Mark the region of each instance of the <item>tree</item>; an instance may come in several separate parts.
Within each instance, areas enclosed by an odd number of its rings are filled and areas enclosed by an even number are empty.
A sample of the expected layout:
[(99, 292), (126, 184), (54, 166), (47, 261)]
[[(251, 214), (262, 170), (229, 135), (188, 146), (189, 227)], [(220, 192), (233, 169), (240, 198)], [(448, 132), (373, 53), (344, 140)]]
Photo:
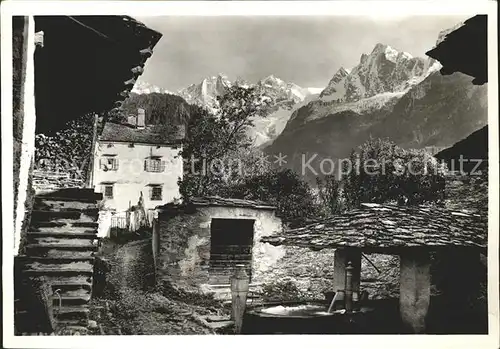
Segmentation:
[(340, 213), (343, 211), (344, 205), (340, 183), (333, 175), (328, 175), (323, 178), (317, 177), (316, 181), (318, 192), (319, 203), (323, 210), (323, 214), (327, 216)]
[(216, 113), (210, 113), (205, 109), (198, 107), (194, 108), (187, 128), (186, 141), (181, 154), (185, 162), (184, 178), (179, 182), (181, 194), (185, 200), (195, 196), (215, 195), (220, 193), (228, 178), (228, 168), (234, 165), (237, 156), (241, 155), (252, 144), (246, 134), (247, 128), (253, 126), (252, 118), (258, 115), (264, 115), (265, 111), (268, 106), (268, 100), (258, 93), (256, 89), (233, 86), (222, 96), (218, 98), (218, 109)]
[(401, 204), (420, 204), (426, 202), (440, 202), (444, 197), (444, 181), (445, 169), (434, 157), (422, 150), (405, 150), (389, 140), (377, 139), (370, 139), (361, 146), (358, 152), (353, 151), (343, 169), (344, 176), (343, 181), (345, 201), (349, 207), (356, 207), (363, 202), (383, 203), (392, 201)]
[(259, 175), (246, 178), (240, 183), (230, 188), (227, 193), (232, 197), (244, 199), (264, 201), (277, 207), (277, 213), (284, 221), (292, 226), (298, 226), (302, 225), (311, 219), (315, 219), (319, 213), (318, 207), (316, 203), (316, 199), (309, 185), (290, 169), (280, 171), (276, 170), (272, 170)]
[(35, 168), (42, 169), (53, 170), (70, 173), (71, 176), (85, 181), (91, 156), (93, 132), (94, 115), (87, 114), (69, 122), (59, 131), (52, 135), (38, 134), (35, 137)]

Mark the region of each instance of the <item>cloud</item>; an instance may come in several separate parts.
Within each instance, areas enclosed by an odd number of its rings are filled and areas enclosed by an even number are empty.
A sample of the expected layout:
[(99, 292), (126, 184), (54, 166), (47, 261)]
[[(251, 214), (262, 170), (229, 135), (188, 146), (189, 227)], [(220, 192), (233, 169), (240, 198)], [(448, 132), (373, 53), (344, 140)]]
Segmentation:
[(465, 19), (457, 16), (403, 16), (385, 18), (345, 16), (298, 16), (291, 17), (273, 16), (175, 17), (162, 16), (137, 18), (149, 26), (163, 33), (163, 37), (155, 48), (153, 57), (149, 60), (142, 80), (174, 91), (200, 81), (203, 77), (215, 75), (222, 72), (234, 80), (238, 76), (250, 81), (255, 81), (271, 74), (305, 87), (325, 86), (339, 67), (351, 68), (358, 63), (362, 53), (369, 53), (377, 42), (388, 44), (397, 49), (408, 52), (415, 56), (423, 56), (434, 44), (441, 30), (448, 28)]

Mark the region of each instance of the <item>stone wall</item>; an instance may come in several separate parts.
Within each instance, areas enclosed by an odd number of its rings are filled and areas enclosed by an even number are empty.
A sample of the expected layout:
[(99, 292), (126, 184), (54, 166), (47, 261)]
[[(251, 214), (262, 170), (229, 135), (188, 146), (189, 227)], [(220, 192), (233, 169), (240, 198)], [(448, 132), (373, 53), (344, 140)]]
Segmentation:
[(12, 25), (13, 33), (13, 54), (12, 58), (13, 78), (13, 181), (14, 207), (13, 217), (14, 221), (14, 254), (17, 255), (24, 234), (23, 230), (29, 222), (30, 209), (33, 200), (31, 186), (31, 172), (33, 164), (35, 123), (36, 119), (35, 113), (34, 78), (34, 54), (35, 50), (34, 31), (34, 17), (20, 16), (14, 16)]
[[(325, 291), (334, 291), (332, 287), (334, 274), (334, 260), (335, 250), (331, 249), (327, 249), (316, 251), (303, 247), (285, 246), (283, 256), (267, 271), (262, 279), (263, 283), (269, 284), (282, 281), (292, 281), (306, 298), (323, 299)], [(399, 261), (397, 256), (384, 255), (378, 254), (373, 254), (367, 256), (375, 265), (379, 269), (380, 273), (368, 262), (362, 257), (361, 276), (361, 289), (369, 292), (370, 298), (379, 299), (398, 297), (399, 269)]]
[(224, 207), (198, 207), (190, 212), (159, 212), (157, 227), (154, 232), (153, 240), (155, 243), (153, 247), (155, 258), (157, 281), (167, 280), (172, 282), (194, 286), (202, 286), (210, 283), (209, 272), (211, 220), (215, 218), (230, 219), (254, 219), (254, 245), (252, 251), (252, 283), (258, 283), (263, 282), (266, 276), (279, 259), (284, 256), (284, 248), (258, 242), (262, 236), (273, 234), (281, 229), (281, 220), (275, 216), (273, 211), (248, 208)]
[[(332, 291), (334, 260), (334, 250), (330, 249), (315, 251), (308, 248), (289, 246), (276, 247), (259, 241), (261, 237), (272, 234), (281, 229), (281, 222), (272, 211), (229, 207), (199, 207), (191, 212), (160, 212), (153, 233), (153, 251), (155, 258), (157, 281), (165, 280), (191, 286), (205, 286), (210, 283), (209, 272), (210, 246), (210, 226), (212, 218), (245, 219), (255, 219), (254, 230), (254, 245), (252, 253), (252, 284), (270, 284), (283, 281), (292, 281), (306, 298), (324, 299), (324, 291)], [(379, 271), (363, 258), (361, 273), (361, 288), (368, 291), (371, 297), (376, 299), (398, 297), (399, 269), (399, 261), (397, 256), (373, 254), (367, 256), (375, 264)]]
[(103, 251), (101, 253), (109, 262), (111, 270), (107, 281), (111, 283), (115, 288), (122, 289), (126, 288), (141, 289), (145, 289), (151, 285), (154, 276), (153, 263), (151, 251), (151, 239), (146, 239), (126, 243), (122, 245), (117, 244), (113, 247), (114, 251), (111, 253)]
[(37, 169), (33, 170), (33, 188), (37, 193), (51, 191), (66, 188), (83, 188), (85, 183), (82, 178), (72, 178), (68, 172), (48, 171)]
[(24, 84), (26, 69), (26, 44), (27, 28), (25, 24), (25, 17), (19, 16), (12, 16), (13, 30), (12, 48), (13, 60), (13, 122), (13, 156), (14, 164), (13, 168), (14, 190), (14, 219), (16, 214), (17, 199), (19, 182), (19, 177), (21, 158), (24, 117)]

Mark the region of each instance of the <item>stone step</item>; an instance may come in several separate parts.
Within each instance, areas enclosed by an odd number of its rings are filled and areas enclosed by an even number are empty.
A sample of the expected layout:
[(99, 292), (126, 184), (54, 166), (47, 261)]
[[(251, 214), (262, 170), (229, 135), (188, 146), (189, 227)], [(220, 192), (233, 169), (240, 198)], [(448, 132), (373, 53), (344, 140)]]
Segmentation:
[(53, 314), (58, 324), (77, 325), (82, 325), (88, 323), (89, 313), (90, 312), (87, 306), (62, 306), (61, 308), (57, 307), (53, 307)]
[(50, 244), (53, 245), (60, 245), (83, 246), (94, 246), (93, 242), (97, 239), (96, 237), (86, 238), (74, 237), (76, 236), (68, 237), (60, 237), (48, 236), (36, 237), (30, 236), (28, 240), (28, 244), (34, 244), (42, 246)]
[(70, 225), (64, 224), (60, 224), (56, 226), (46, 227), (35, 227), (31, 226), (29, 230), (30, 232), (51, 233), (65, 233), (84, 234), (88, 234), (92, 233), (97, 234), (97, 229), (84, 227), (74, 227)]
[(66, 285), (67, 286), (59, 287), (52, 287), (53, 292), (57, 292), (61, 297), (80, 297), (89, 298), (90, 300), (91, 292), (91, 288), (73, 288), (75, 289), (70, 288)]
[(83, 213), (79, 211), (59, 211), (39, 210), (32, 210), (31, 221), (34, 222), (46, 222), (61, 219), (69, 219), (78, 220)]
[(38, 260), (27, 262), (24, 267), (24, 271), (39, 271), (62, 272), (66, 271), (83, 272), (93, 272), (93, 261), (76, 261), (62, 262), (42, 259), (38, 259)]
[(57, 232), (51, 231), (30, 231), (26, 233), (28, 238), (51, 237), (64, 238), (95, 239), (97, 238), (97, 231), (91, 230), (84, 230), (81, 232), (72, 232), (68, 229), (62, 232), (56, 231)]
[(87, 216), (83, 216), (78, 221), (67, 219), (60, 219), (56, 221), (45, 222), (39, 221), (32, 221), (30, 225), (30, 230), (36, 230), (40, 228), (59, 228), (63, 227), (68, 228), (73, 227), (98, 229), (98, 224), (95, 219)]
[(31, 250), (31, 255), (44, 257), (51, 258), (59, 258), (72, 257), (87, 258), (94, 257), (94, 253), (93, 250), (78, 250), (78, 251), (67, 249), (69, 250), (54, 249), (44, 250), (46, 249)]
[(65, 276), (84, 275), (93, 276), (93, 270), (71, 269), (67, 268), (63, 269), (57, 269), (37, 267), (34, 267), (30, 269), (23, 270), (23, 274), (30, 276)]
[(217, 322), (207, 322), (209, 327), (213, 329), (214, 330), (219, 330), (229, 328), (233, 326), (234, 325), (234, 321), (221, 321)]
[[(36, 244), (29, 244), (25, 246), (28, 251), (32, 249), (50, 249), (71, 250), (78, 251), (80, 250), (97, 251), (98, 246), (91, 243), (81, 244), (83, 243), (73, 243), (69, 244), (65, 243), (38, 243)], [(83, 240), (77, 239), (73, 239), (81, 242)], [(26, 253), (29, 255), (34, 255), (31, 253)]]
[(90, 300), (91, 296), (90, 294), (85, 294), (87, 295), (77, 296), (71, 296), (61, 295), (61, 298), (56, 295), (52, 297), (53, 303), (53, 305), (56, 309), (59, 305), (60, 300), (61, 302), (63, 307), (66, 306), (75, 306), (88, 304)]
[(92, 277), (84, 275), (68, 276), (56, 276), (52, 275), (46, 277), (47, 282), (51, 284), (53, 290), (59, 288), (64, 290), (67, 289), (71, 289), (84, 288), (91, 289), (92, 285)]
[(79, 261), (86, 262), (91, 262), (92, 264), (96, 257), (90, 256), (86, 257), (76, 256), (54, 257), (29, 256), (23, 255), (25, 256), (18, 256), (24, 263), (28, 263), (32, 262), (60, 264), (70, 263)]
[(81, 318), (71, 319), (73, 318), (66, 319), (68, 318), (57, 319), (56, 321), (59, 328), (65, 328), (77, 326), (80, 327), (80, 326), (87, 327), (88, 325), (88, 321), (89, 321), (88, 317), (85, 317)]
[(70, 201), (64, 198), (60, 200), (51, 198), (35, 197), (33, 205), (33, 209), (36, 210), (64, 211), (72, 211), (77, 210), (85, 212), (85, 211), (90, 210), (91, 213), (95, 210), (98, 210), (98, 204), (94, 201), (85, 202), (75, 201)]
[(79, 202), (98, 201), (102, 200), (102, 193), (95, 193), (92, 188), (66, 188), (47, 192), (40, 193), (35, 197), (42, 198), (50, 198), (60, 200), (78, 201)]
[(89, 228), (98, 229), (98, 223), (94, 221), (90, 222), (85, 222), (81, 221), (79, 222), (75, 222), (70, 225), (73, 227), (80, 227)]

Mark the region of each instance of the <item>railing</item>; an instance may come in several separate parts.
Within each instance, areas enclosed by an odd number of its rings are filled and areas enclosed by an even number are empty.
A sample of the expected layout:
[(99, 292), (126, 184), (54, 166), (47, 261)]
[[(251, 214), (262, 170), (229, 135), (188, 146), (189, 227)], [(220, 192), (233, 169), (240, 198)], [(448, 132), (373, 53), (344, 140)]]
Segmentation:
[(129, 231), (126, 217), (120, 216), (116, 217), (115, 215), (115, 217), (111, 217), (110, 234), (113, 237), (117, 237), (123, 233), (125, 233)]

